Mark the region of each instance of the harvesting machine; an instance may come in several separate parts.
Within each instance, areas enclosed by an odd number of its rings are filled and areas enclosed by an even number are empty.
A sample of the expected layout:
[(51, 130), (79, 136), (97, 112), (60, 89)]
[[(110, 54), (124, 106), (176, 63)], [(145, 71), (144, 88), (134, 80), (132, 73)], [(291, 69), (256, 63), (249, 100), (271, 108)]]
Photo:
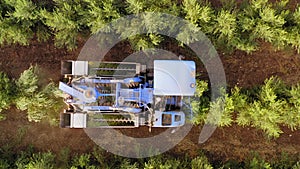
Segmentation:
[(185, 103), (184, 100), (188, 100), (189, 97), (194, 95), (195, 89), (195, 64), (193, 61), (177, 60), (154, 60), (153, 68), (148, 68), (140, 63), (126, 62), (103, 62), (81, 61), (62, 61), (61, 68), (62, 80), (59, 84), (59, 89), (63, 91), (65, 96), (64, 101), (68, 106), (61, 115), (61, 122), (60, 126), (64, 128), (131, 128), (143, 126), (156, 127), (179, 127), (185, 124), (186, 114), (181, 110)]

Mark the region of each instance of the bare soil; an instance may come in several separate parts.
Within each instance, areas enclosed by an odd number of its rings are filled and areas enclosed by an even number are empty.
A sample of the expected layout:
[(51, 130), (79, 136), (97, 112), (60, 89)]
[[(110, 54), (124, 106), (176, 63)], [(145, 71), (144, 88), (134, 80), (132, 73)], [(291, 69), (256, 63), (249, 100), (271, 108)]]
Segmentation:
[[(209, 140), (203, 144), (198, 144), (198, 138), (201, 130), (201, 126), (195, 126), (186, 137), (183, 141), (169, 152), (175, 155), (188, 154), (192, 156), (196, 156), (200, 149), (204, 151), (210, 156), (212, 160), (220, 160), (225, 161), (229, 159), (244, 160), (248, 155), (254, 151), (266, 158), (270, 159), (278, 157), (283, 152), (293, 155), (299, 154), (300, 150), (300, 131), (292, 131), (285, 127), (282, 127), (284, 133), (277, 139), (270, 139), (266, 138), (262, 131), (248, 127), (243, 128), (234, 124), (230, 127), (218, 128)], [(269, 43), (262, 43), (261, 50), (251, 54), (247, 54), (240, 51), (236, 51), (231, 54), (220, 54), (226, 75), (228, 86), (232, 86), (236, 85), (247, 88), (257, 85), (262, 84), (265, 79), (271, 76), (277, 76), (283, 79), (286, 83), (292, 84), (300, 82), (300, 55), (293, 50), (275, 51)], [(0, 122), (0, 146), (3, 147), (10, 144), (14, 140), (21, 138), (19, 142), (14, 148), (15, 152), (24, 149), (32, 144), (37, 150), (50, 150), (58, 153), (62, 148), (68, 147), (73, 153), (86, 152), (91, 152), (96, 145), (86, 134), (82, 129), (63, 129), (51, 126), (45, 123), (31, 123), (27, 121), (25, 112), (21, 112), (13, 107), (5, 112), (7, 115), (7, 120)], [(52, 41), (42, 42), (33, 41), (29, 46), (22, 46), (16, 45), (0, 47), (0, 70), (7, 73), (12, 78), (18, 78), (20, 74), (31, 65), (38, 64), (42, 69), (45, 79), (51, 79), (57, 83), (60, 78), (60, 60), (76, 59), (85, 41), (80, 39), (77, 50), (69, 51), (65, 49), (59, 49), (54, 46)], [(105, 57), (115, 60), (121, 59), (120, 55), (124, 52), (129, 55), (133, 52), (127, 42), (122, 42), (112, 49)], [(128, 135), (138, 137), (146, 137), (150, 135), (147, 128), (142, 127), (137, 129), (124, 129), (120, 130)], [(178, 55), (186, 52), (182, 48), (170, 45), (166, 48)], [(204, 79), (207, 78), (204, 68), (200, 66), (198, 69)], [(153, 133), (159, 133), (164, 129), (153, 129)], [(187, 54), (187, 58), (193, 57)]]

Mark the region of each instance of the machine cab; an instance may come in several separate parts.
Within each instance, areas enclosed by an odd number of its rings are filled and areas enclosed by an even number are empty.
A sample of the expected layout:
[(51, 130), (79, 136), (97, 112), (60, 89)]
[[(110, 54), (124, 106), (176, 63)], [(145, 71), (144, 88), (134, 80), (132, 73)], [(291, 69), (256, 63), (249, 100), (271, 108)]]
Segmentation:
[(155, 111), (153, 127), (179, 127), (185, 124), (185, 114), (182, 112), (167, 112)]

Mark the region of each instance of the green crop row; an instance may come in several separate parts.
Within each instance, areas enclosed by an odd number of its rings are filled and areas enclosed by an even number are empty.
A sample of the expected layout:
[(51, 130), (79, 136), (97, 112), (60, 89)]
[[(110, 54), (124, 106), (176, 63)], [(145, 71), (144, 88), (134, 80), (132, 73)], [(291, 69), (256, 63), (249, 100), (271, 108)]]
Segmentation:
[[(197, 31), (202, 31), (208, 36), (216, 47), (224, 51), (229, 51), (237, 49), (242, 51), (251, 52), (259, 49), (258, 42), (262, 40), (270, 43), (279, 49), (283, 48), (290, 47), (300, 50), (300, 7), (296, 6), (294, 10), (287, 8), (288, 0), (279, 1), (275, 3), (268, 2), (268, 0), (246, 0), (239, 4), (232, 0), (228, 1), (222, 0), (222, 7), (214, 7), (206, 1), (196, 0), (185, 0), (181, 1), (163, 0), (159, 1), (153, 0), (128, 0), (124, 1), (118, 0), (56, 0), (52, 1), (44, 0), (40, 1), (22, 0), (2, 0), (0, 4), (0, 44), (13, 44), (18, 43), (24, 45), (28, 45), (31, 39), (36, 38), (42, 42), (52, 37), (56, 46), (61, 47), (65, 46), (70, 49), (76, 48), (77, 39), (82, 35), (95, 34), (108, 23), (121, 17), (132, 14), (139, 14), (143, 12), (159, 12), (166, 13), (186, 19), (190, 21), (193, 25), (186, 25), (190, 29), (180, 29), (168, 22), (161, 22), (160, 15), (153, 17), (152, 13), (144, 14), (145, 21), (141, 23), (137, 22), (134, 19), (123, 26), (110, 27), (110, 30), (105, 29), (104, 32), (115, 32), (131, 42), (132, 47), (137, 50), (158, 46), (167, 37), (152, 32), (162, 31), (165, 29), (183, 39), (181, 43), (190, 44), (196, 40), (190, 32)], [(124, 33), (126, 28), (135, 29), (131, 31), (146, 29), (144, 30), (149, 33), (127, 37)]]
[[(286, 126), (292, 130), (296, 130), (300, 128), (300, 84), (291, 86), (285, 85), (282, 81), (273, 77), (264, 81), (264, 85), (251, 89), (241, 89), (236, 87), (227, 92), (223, 90), (223, 97), (219, 97), (213, 101), (210, 100), (208, 88), (208, 84), (203, 81), (197, 81), (197, 87), (196, 94), (191, 104), (194, 112), (193, 122), (198, 125), (199, 124), (207, 123), (222, 127), (231, 125), (234, 123), (242, 127), (251, 126), (264, 131), (268, 137), (279, 137), (282, 132), (280, 126)], [(63, 105), (62, 99), (60, 98), (60, 93), (57, 88), (52, 82), (47, 85), (41, 84), (41, 80), (38, 76), (37, 67), (31, 67), (22, 73), (19, 79), (15, 80), (10, 80), (4, 73), (0, 73), (0, 86), (1, 90), (0, 101), (0, 111), (7, 109), (12, 105), (16, 105), (19, 110), (27, 110), (28, 120), (37, 122), (46, 119), (51, 122), (57, 122), (58, 117), (56, 112), (59, 112)], [(2, 120), (6, 118), (3, 112), (0, 116)]]
[(99, 148), (95, 148), (90, 153), (72, 154), (68, 148), (62, 148), (60, 152), (56, 153), (50, 152), (39, 152), (30, 147), (25, 150), (15, 153), (8, 150), (0, 151), (0, 168), (33, 169), (50, 169), (59, 168), (63, 169), (67, 168), (74, 169), (83, 169), (81, 168), (92, 169), (116, 168), (125, 169), (214, 169), (212, 168), (221, 169), (231, 168), (248, 169), (259, 169), (286, 168), (297, 169), (300, 167), (300, 163), (297, 159), (297, 157), (293, 157), (285, 154), (282, 154), (280, 158), (268, 161), (263, 159), (256, 154), (250, 154), (243, 162), (236, 161), (232, 159), (226, 162), (216, 161), (211, 162), (204, 153), (200, 153), (196, 157), (182, 156), (176, 157), (164, 154), (148, 158), (127, 158), (113, 155)]
[(9, 79), (4, 73), (0, 72), (0, 87), (1, 91), (0, 96), (0, 120), (4, 120), (6, 116), (1, 111), (5, 109), (8, 109), (11, 105), (15, 105), (18, 109), (23, 111), (27, 110), (27, 116), (29, 121), (39, 122), (42, 120), (46, 120), (54, 125), (58, 124), (58, 117), (57, 112), (61, 111), (63, 104), (62, 100), (60, 97), (61, 94), (56, 86), (51, 82), (46, 85), (42, 83), (42, 80), (38, 73), (38, 66), (32, 66), (27, 70), (22, 73), (18, 79), (14, 80)]
[(195, 113), (194, 122), (195, 124), (207, 123), (219, 126), (230, 126), (233, 122), (240, 126), (251, 126), (262, 130), (270, 137), (279, 137), (282, 132), (281, 126), (286, 126), (292, 130), (296, 130), (300, 128), (300, 84), (291, 86), (285, 85), (282, 81), (272, 76), (271, 78), (267, 79), (262, 86), (247, 90), (236, 87), (227, 93), (224, 90), (223, 96), (218, 98), (214, 101), (210, 102), (208, 96), (202, 95), (203, 91), (207, 90), (207, 84), (204, 82), (199, 83), (197, 92), (201, 99), (197, 98), (192, 103), (193, 109)]
[[(242, 127), (251, 126), (264, 131), (268, 137), (279, 137), (282, 132), (281, 126), (286, 126), (292, 130), (296, 130), (300, 128), (300, 84), (291, 86), (285, 85), (282, 81), (277, 78), (272, 77), (264, 81), (264, 85), (250, 89), (242, 89), (235, 87), (228, 92), (221, 90), (222, 96), (212, 101), (210, 100), (208, 88), (208, 84), (203, 81), (197, 81), (197, 87), (196, 94), (191, 104), (194, 114), (192, 121), (197, 125), (207, 123), (215, 125), (220, 127), (232, 125), (234, 123)], [(8, 109), (11, 105), (15, 105), (19, 110), (27, 110), (28, 120), (37, 122), (46, 119), (51, 122), (57, 122), (58, 115), (54, 112), (59, 112), (63, 105), (62, 99), (60, 97), (61, 94), (53, 83), (46, 85), (41, 84), (41, 80), (38, 76), (37, 67), (31, 67), (22, 73), (19, 79), (15, 80), (10, 80), (4, 73), (0, 73), (0, 87), (1, 91), (0, 98), (0, 112), (4, 109)], [(5, 114), (0, 115), (1, 120), (5, 119)]]

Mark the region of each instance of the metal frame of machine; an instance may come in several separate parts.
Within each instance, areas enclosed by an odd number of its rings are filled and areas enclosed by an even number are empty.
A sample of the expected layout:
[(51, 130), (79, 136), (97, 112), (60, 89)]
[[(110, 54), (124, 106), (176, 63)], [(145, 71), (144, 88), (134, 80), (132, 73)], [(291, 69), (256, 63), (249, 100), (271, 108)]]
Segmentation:
[(59, 89), (65, 93), (64, 101), (68, 106), (61, 115), (61, 127), (68, 128), (132, 128), (142, 126), (157, 127), (179, 127), (185, 124), (186, 115), (181, 109), (184, 97), (189, 97), (194, 95), (195, 89), (195, 64), (193, 61), (173, 60), (154, 60), (154, 69), (147, 69), (146, 66), (139, 63), (125, 62), (106, 62), (74, 61), (70, 60), (68, 61), (62, 61), (61, 68), (62, 80), (59, 84)]

